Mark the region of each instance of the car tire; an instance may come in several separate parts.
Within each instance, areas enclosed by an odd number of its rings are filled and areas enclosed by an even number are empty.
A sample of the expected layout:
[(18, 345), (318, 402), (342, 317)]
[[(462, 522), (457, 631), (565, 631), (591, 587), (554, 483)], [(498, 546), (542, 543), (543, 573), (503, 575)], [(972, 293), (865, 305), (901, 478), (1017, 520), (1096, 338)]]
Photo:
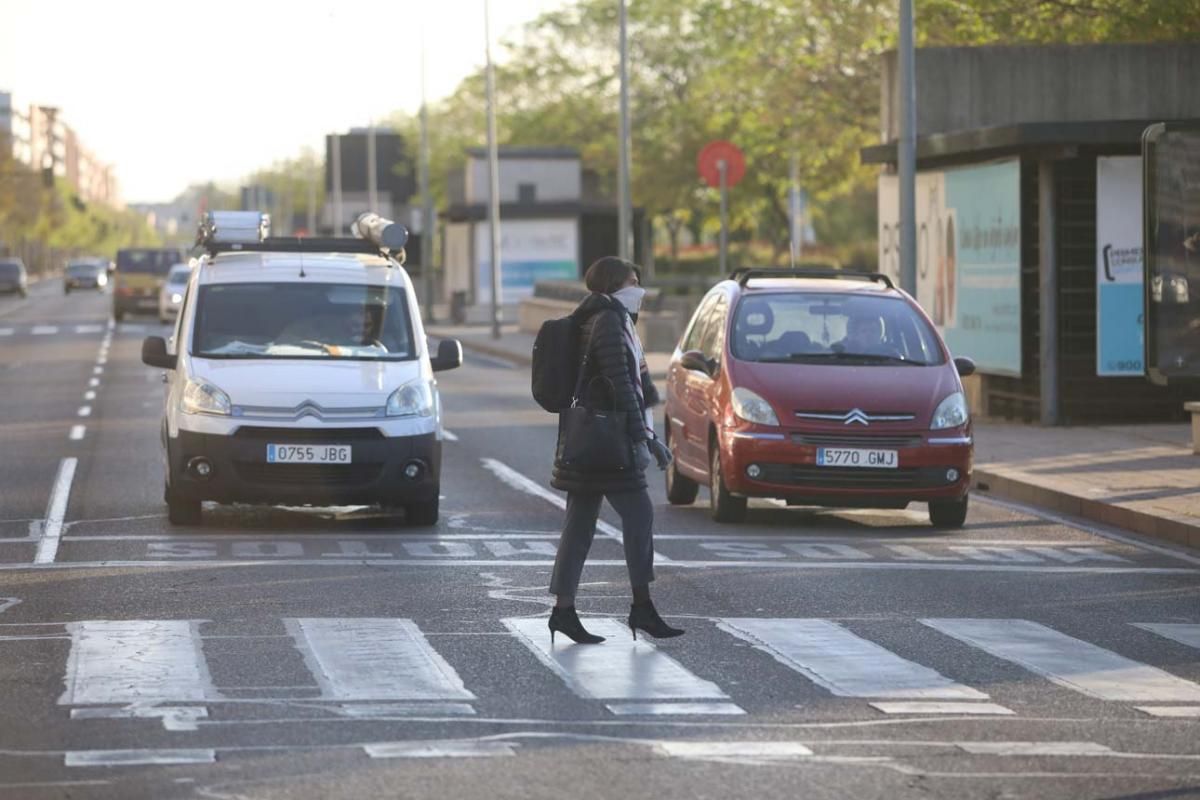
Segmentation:
[(199, 525), (202, 520), (201, 502), (197, 500), (179, 497), (173, 494), (168, 487), (165, 491), (165, 498), (168, 508), (168, 519), (170, 524), (180, 526), (190, 526)]
[[(678, 468), (678, 459), (674, 458), (665, 471), (666, 494), (670, 505), (690, 505), (696, 500), (700, 485), (695, 481), (681, 474)], [(670, 447), (670, 437), (667, 433), (667, 446)]]
[(405, 521), (407, 525), (414, 527), (430, 527), (437, 524), (439, 517), (439, 499), (405, 505)]
[(724, 481), (721, 465), (719, 446), (714, 441), (710, 461), (710, 504), (711, 516), (715, 521), (723, 523), (737, 523), (745, 520), (747, 509), (747, 499), (743, 497), (737, 497), (728, 492)]
[(929, 502), (929, 511), (931, 524), (936, 528), (943, 529), (955, 529), (960, 528), (964, 525), (968, 511), (968, 496), (964, 494), (962, 498), (954, 500), (934, 500)]

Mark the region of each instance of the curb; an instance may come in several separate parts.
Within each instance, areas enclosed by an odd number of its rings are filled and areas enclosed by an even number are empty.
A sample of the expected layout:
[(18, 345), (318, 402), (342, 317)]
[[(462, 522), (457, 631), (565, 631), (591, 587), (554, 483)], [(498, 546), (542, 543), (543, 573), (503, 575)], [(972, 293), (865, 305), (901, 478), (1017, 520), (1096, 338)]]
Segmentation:
[(1108, 525), (1173, 544), (1200, 549), (1200, 526), (1092, 499), (984, 468), (975, 468), (971, 485), (974, 491), (1007, 499)]

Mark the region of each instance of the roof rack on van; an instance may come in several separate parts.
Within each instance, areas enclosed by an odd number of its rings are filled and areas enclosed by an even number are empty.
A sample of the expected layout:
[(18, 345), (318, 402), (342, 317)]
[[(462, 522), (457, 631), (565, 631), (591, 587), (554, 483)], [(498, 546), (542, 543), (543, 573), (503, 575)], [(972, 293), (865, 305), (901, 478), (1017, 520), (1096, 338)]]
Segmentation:
[(270, 217), (264, 212), (209, 212), (202, 217), (197, 236), (197, 246), (204, 248), (210, 255), (227, 252), (317, 252), (360, 253), (391, 257), (403, 265), (408, 232), (404, 226), (370, 212), (362, 213), (350, 226), (355, 237), (269, 237)]
[(843, 279), (883, 283), (889, 290), (895, 288), (891, 279), (883, 273), (856, 272), (830, 269), (796, 268), (739, 268), (730, 274), (729, 279), (736, 281), (739, 285), (744, 287), (749, 280), (757, 278), (798, 278)]

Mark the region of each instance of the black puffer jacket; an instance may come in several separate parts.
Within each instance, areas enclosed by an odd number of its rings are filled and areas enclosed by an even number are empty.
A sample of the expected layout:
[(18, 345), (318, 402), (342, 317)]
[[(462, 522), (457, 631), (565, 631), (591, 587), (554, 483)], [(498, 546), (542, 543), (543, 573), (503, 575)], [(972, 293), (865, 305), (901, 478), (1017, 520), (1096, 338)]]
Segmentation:
[[(646, 439), (648, 435), (642, 417), (642, 405), (638, 398), (634, 375), (638, 375), (638, 368), (626, 344), (623, 329), (626, 312), (620, 302), (607, 295), (594, 293), (586, 298), (571, 315), (581, 327), (579, 360), (582, 364), (587, 356), (587, 371), (584, 377), (584, 401), (587, 406), (627, 412), (630, 446)], [(556, 462), (551, 486), (562, 491), (600, 493), (635, 491), (646, 487), (644, 472), (638, 468), (608, 473), (583, 472), (564, 467)], [(608, 380), (591, 381), (594, 376), (602, 376)], [(611, 393), (607, 381), (612, 383)], [(590, 384), (592, 391), (585, 391)]]

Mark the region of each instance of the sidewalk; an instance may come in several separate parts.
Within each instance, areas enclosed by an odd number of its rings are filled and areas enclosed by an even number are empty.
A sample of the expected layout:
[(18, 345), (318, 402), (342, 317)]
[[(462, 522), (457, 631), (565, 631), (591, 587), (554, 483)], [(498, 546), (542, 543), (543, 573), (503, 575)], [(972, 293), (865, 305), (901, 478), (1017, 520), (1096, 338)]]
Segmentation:
[[(1192, 455), (1189, 424), (1053, 428), (998, 422), (976, 422), (975, 491), (1106, 524), (1149, 537), (1200, 549), (1200, 456)], [(430, 335), (459, 338), (467, 350), (528, 366), (534, 337), (518, 331), (515, 325), (505, 326), (500, 340), (493, 340), (488, 326), (431, 326)], [(662, 382), (670, 356), (666, 353), (647, 353), (647, 358), (654, 380)]]

